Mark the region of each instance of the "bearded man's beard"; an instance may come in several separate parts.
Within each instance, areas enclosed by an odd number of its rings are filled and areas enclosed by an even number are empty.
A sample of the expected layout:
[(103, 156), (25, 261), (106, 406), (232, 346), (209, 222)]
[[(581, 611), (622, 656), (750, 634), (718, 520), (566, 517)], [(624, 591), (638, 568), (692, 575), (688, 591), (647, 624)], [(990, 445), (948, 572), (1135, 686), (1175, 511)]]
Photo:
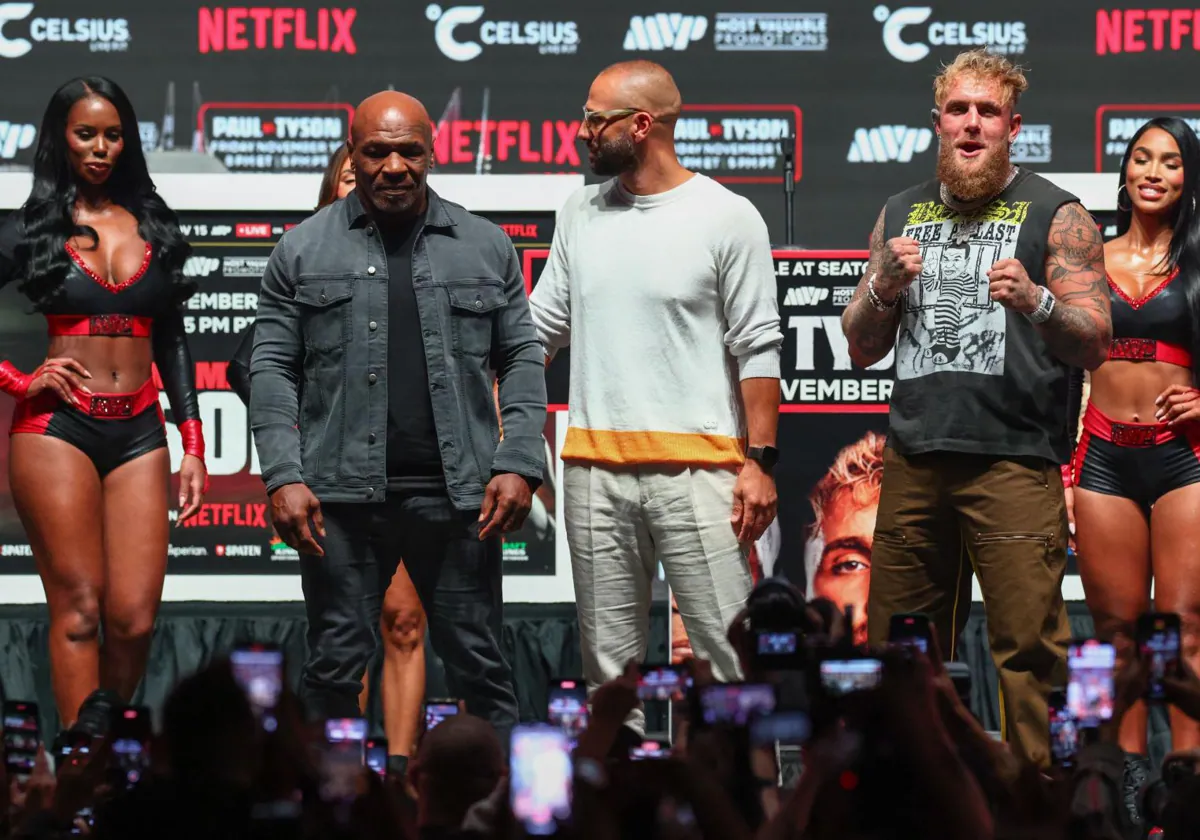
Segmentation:
[(628, 135), (621, 134), (611, 139), (604, 138), (595, 143), (594, 151), (589, 150), (589, 162), (594, 174), (605, 177), (617, 176), (635, 169), (637, 165), (636, 146)]
[(993, 196), (1002, 190), (1009, 176), (1011, 169), (1010, 157), (1006, 148), (984, 152), (983, 160), (965, 163), (957, 157), (955, 148), (950, 142), (940, 142), (937, 166), (937, 178), (949, 191), (953, 197), (965, 202), (969, 202)]

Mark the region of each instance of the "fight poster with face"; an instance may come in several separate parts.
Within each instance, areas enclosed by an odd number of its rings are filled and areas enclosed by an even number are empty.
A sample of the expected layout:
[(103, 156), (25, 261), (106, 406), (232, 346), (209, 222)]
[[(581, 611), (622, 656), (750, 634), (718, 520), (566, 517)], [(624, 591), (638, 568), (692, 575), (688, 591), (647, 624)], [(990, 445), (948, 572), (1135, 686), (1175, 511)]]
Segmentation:
[[(856, 641), (864, 641), (872, 541), (882, 475), (882, 458), (894, 367), (891, 355), (868, 370), (853, 367), (840, 320), (870, 257), (867, 251), (814, 251), (778, 249), (773, 252), (781, 324), (784, 334), (781, 364), (781, 407), (778, 436), (781, 459), (775, 473), (779, 501), (777, 518), (751, 551), (751, 568), (756, 578), (775, 575), (786, 577), (811, 597), (826, 597), (842, 608), (853, 608)], [(672, 655), (677, 662), (692, 654), (678, 609), (673, 610)]]

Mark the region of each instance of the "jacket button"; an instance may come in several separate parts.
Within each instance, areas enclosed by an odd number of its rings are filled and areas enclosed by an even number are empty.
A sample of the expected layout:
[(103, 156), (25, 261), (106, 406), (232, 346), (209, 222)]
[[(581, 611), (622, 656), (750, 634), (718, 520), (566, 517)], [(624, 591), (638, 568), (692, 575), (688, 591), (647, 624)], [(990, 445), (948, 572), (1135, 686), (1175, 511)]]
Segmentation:
[(374, 488), (367, 488), (366, 493), (366, 494), (368, 498), (374, 495)]
[(368, 225), (367, 225), (365, 229), (366, 233), (371, 234), (375, 233), (374, 232), (374, 226), (370, 224)]
[(369, 329), (373, 331), (377, 329), (377, 325), (378, 326), (376, 321), (370, 321), (369, 324)]
[(477, 298), (475, 304), (475, 305), (477, 309), (481, 309), (483, 307), (483, 303), (481, 299)]
[(319, 295), (319, 301), (322, 303), (327, 302), (327, 296), (323, 293)]
[(372, 444), (376, 441), (376, 434), (374, 433), (370, 433), (368, 437), (368, 442)]
[(368, 375), (368, 382), (371, 384), (375, 384), (377, 380), (377, 375), (373, 373)]
[(376, 272), (376, 268), (373, 266), (368, 266), (367, 273), (370, 275), (374, 275)]

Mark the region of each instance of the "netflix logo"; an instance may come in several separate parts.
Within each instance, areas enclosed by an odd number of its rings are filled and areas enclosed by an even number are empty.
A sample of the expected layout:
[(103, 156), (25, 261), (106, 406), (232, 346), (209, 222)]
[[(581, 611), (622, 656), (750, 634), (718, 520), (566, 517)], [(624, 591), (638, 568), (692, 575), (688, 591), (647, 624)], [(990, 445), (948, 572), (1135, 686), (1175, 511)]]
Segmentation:
[(1096, 16), (1096, 55), (1128, 53), (1200, 50), (1200, 9), (1132, 9), (1098, 10)]
[(579, 126), (579, 120), (548, 120), (534, 121), (525, 119), (481, 120), (451, 119), (437, 124), (434, 145), (435, 160), (439, 166), (472, 165), (481, 157), (498, 171), (544, 173), (550, 166), (557, 171), (574, 170), (581, 165), (576, 139)]
[(240, 223), (235, 226), (235, 236), (238, 238), (270, 238), (272, 235), (272, 229), (270, 223)]
[(286, 49), (353, 54), (357, 53), (352, 27), (357, 15), (356, 8), (322, 8), (314, 10), (285, 7), (201, 7), (198, 16), (198, 48), (200, 53), (249, 50)]
[(268, 528), (265, 503), (203, 503), (196, 515), (180, 524), (182, 528), (197, 527), (243, 527)]

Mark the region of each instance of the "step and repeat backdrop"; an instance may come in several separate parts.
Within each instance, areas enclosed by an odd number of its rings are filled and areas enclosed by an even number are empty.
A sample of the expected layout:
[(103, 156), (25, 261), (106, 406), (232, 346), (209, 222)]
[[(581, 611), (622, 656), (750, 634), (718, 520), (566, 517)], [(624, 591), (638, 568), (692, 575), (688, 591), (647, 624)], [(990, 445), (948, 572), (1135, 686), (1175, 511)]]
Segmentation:
[[(575, 137), (590, 82), (605, 65), (639, 56), (661, 62), (676, 76), (686, 104), (675, 135), (683, 164), (717, 179), (756, 203), (777, 243), (775, 262), (784, 332), (779, 519), (755, 551), (765, 573), (781, 573), (843, 603), (864, 603), (892, 359), (868, 371), (852, 369), (838, 320), (864, 265), (867, 234), (887, 196), (932, 175), (938, 150), (930, 121), (931, 83), (940, 65), (966, 47), (983, 46), (1009, 55), (1027, 68), (1031, 88), (1020, 104), (1024, 122), (1013, 160), (1040, 172), (1113, 174), (1129, 138), (1148, 117), (1173, 113), (1200, 125), (1200, 94), (1190, 82), (1200, 48), (1200, 10), (1086, 2), (939, 3), (923, 5), (836, 0), (757, 4), (752, 13), (727, 0), (669, 3), (623, 0), (594, 8), (537, 0), (461, 5), (364, 0), (244, 6), (111, 0), (100, 9), (76, 0), (0, 3), (0, 168), (29, 168), (47, 100), (56, 86), (76, 75), (101, 74), (120, 83), (132, 99), (154, 173), (317, 173), (347, 133), (357, 101), (382, 88), (403, 90), (423, 99), (436, 124), (436, 171), (477, 175), (582, 173), (591, 180)], [(187, 269), (202, 285), (186, 313), (209, 441), (212, 490), (200, 517), (171, 533), (172, 574), (292, 575), (296, 555), (272, 536), (244, 410), (225, 382), (225, 366), (240, 334), (253, 320), (261, 270), (278, 236), (303, 213), (181, 213), (196, 252)], [(570, 601), (567, 555), (556, 505), (557, 454), (567, 425), (567, 353), (547, 370), (551, 408), (545, 436), (552, 469), (527, 528), (505, 544), (506, 575), (559, 578)], [(45, 353), (44, 327), (8, 288), (0, 298), (4, 355), (28, 369)], [(536, 284), (553, 231), (553, 214), (489, 213), (521, 249), (528, 284)], [(7, 447), (0, 441), (0, 573), (31, 574), (34, 566), (7, 492)], [(784, 230), (784, 157), (794, 160), (795, 232)], [(0, 396), (0, 421), (6, 426), (12, 403)], [(181, 452), (173, 430), (170, 439), (175, 467)]]
[[(1145, 6), (1089, 0), (1014, 0), (996, 6), (949, 0), (921, 5), (863, 0), (809, 0), (747, 4), (722, 0), (617, 0), (599, 6), (528, 0), (461, 5), (387, 0), (295, 0), (285, 5), (216, 5), (191, 1), (108, 0), (102, 8), (77, 0), (0, 3), (0, 82), (7, 82), (0, 112), (0, 164), (29, 165), (46, 102), (57, 85), (76, 75), (103, 74), (121, 83), (133, 100), (155, 167), (174, 171), (315, 172), (345, 135), (353, 106), (370, 93), (393, 86), (420, 97), (438, 124), (437, 167), (443, 172), (533, 174), (582, 170), (575, 133), (591, 79), (609, 63), (642, 56), (663, 63), (678, 80), (686, 109), (677, 127), (678, 152), (689, 167), (719, 178), (754, 201), (768, 221), (774, 240), (819, 248), (863, 248), (877, 211), (888, 195), (933, 173), (937, 147), (930, 122), (931, 82), (941, 63), (965, 48), (980, 46), (1006, 53), (1029, 69), (1030, 90), (1020, 104), (1025, 124), (1013, 157), (1032, 168), (1055, 172), (1113, 171), (1128, 138), (1148, 116), (1169, 112), (1200, 122), (1200, 93), (1192, 82), (1200, 40), (1200, 12), (1190, 6)], [(783, 231), (782, 148), (795, 155), (796, 237)]]

